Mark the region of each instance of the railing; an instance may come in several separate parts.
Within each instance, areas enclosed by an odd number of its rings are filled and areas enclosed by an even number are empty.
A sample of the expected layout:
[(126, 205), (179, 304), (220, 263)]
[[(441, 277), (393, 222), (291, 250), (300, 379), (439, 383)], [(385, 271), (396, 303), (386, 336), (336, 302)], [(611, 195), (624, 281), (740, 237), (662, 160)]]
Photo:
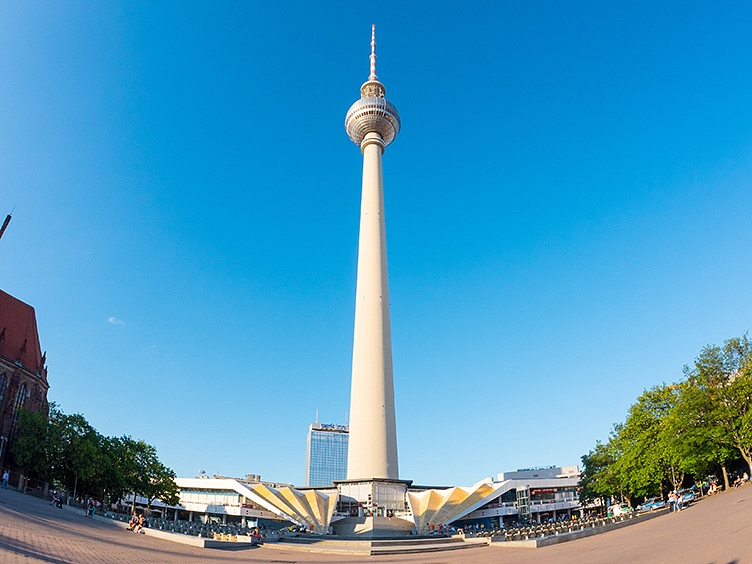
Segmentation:
[(631, 512), (614, 517), (606, 517), (565, 521), (559, 521), (552, 523), (538, 523), (477, 531), (465, 531), (466, 537), (490, 537), (492, 542), (499, 542), (523, 540), (537, 539), (567, 534), (583, 530), (599, 528), (637, 518), (639, 517)]
[[(231, 537), (245, 536), (250, 537), (254, 535), (254, 531), (258, 531), (258, 527), (250, 527), (237, 524), (215, 523), (205, 523), (197, 521), (189, 521), (152, 518), (147, 518), (147, 528), (191, 536), (206, 538), (215, 538), (227, 540)], [(131, 515), (116, 513), (106, 511), (103, 516), (122, 522), (129, 522)]]

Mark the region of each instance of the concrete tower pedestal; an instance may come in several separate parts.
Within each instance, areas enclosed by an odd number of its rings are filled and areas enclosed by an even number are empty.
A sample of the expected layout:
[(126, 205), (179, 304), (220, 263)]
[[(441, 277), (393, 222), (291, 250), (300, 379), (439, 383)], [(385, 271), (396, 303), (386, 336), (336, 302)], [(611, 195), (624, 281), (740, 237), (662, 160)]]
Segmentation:
[(349, 507), (352, 516), (332, 523), (335, 534), (344, 538), (374, 539), (397, 538), (409, 535), (415, 526), (412, 520), (401, 518), (410, 516), (407, 501), (407, 490), (412, 482), (403, 480), (373, 479), (375, 480), (352, 481), (348, 480), (334, 482), (339, 491), (339, 502), (341, 507)]

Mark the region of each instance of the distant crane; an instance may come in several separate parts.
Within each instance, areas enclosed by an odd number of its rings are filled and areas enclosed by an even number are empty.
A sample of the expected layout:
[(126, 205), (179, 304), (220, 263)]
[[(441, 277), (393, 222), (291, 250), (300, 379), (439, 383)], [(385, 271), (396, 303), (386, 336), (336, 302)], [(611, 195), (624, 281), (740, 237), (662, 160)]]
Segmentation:
[(5, 219), (2, 225), (2, 227), (0, 227), (0, 239), (1, 239), (12, 217), (11, 214), (8, 214)]

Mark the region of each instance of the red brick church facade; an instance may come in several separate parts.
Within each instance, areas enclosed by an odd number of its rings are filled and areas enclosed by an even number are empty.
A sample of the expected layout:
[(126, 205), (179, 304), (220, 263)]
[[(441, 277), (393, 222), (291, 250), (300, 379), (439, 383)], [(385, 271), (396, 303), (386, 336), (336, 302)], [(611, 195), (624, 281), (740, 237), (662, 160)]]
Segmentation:
[(47, 393), (49, 386), (47, 379), (46, 353), (42, 354), (37, 328), (35, 312), (33, 307), (0, 290), (0, 466), (7, 457), (7, 452), (13, 440), (19, 411), (23, 407), (34, 412), (47, 409)]

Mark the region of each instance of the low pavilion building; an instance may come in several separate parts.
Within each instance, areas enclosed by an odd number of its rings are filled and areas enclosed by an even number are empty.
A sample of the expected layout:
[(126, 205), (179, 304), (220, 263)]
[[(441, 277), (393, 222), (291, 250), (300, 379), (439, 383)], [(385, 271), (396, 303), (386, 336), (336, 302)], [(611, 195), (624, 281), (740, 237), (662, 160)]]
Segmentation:
[[(580, 474), (578, 466), (527, 468), (499, 474), (495, 479), (489, 477), (469, 487), (441, 487), (415, 486), (406, 482), (406, 500), (402, 506), (359, 502), (359, 498), (369, 499), (367, 492), (354, 495), (348, 490), (355, 485), (348, 481), (331, 487), (295, 488), (290, 485), (261, 481), (259, 476), (249, 476), (245, 479), (218, 477), (176, 478), (180, 493), (180, 506), (166, 507), (157, 501), (151, 505), (166, 517), (183, 520), (235, 524), (248, 527), (261, 526), (278, 529), (292, 524), (315, 534), (330, 534), (337, 529), (337, 522), (352, 518), (373, 516), (404, 521), (416, 535), (428, 534), (439, 525), (492, 528), (506, 526), (519, 522), (538, 522), (582, 516), (577, 490)], [(378, 481), (370, 480), (361, 487), (378, 487)]]

